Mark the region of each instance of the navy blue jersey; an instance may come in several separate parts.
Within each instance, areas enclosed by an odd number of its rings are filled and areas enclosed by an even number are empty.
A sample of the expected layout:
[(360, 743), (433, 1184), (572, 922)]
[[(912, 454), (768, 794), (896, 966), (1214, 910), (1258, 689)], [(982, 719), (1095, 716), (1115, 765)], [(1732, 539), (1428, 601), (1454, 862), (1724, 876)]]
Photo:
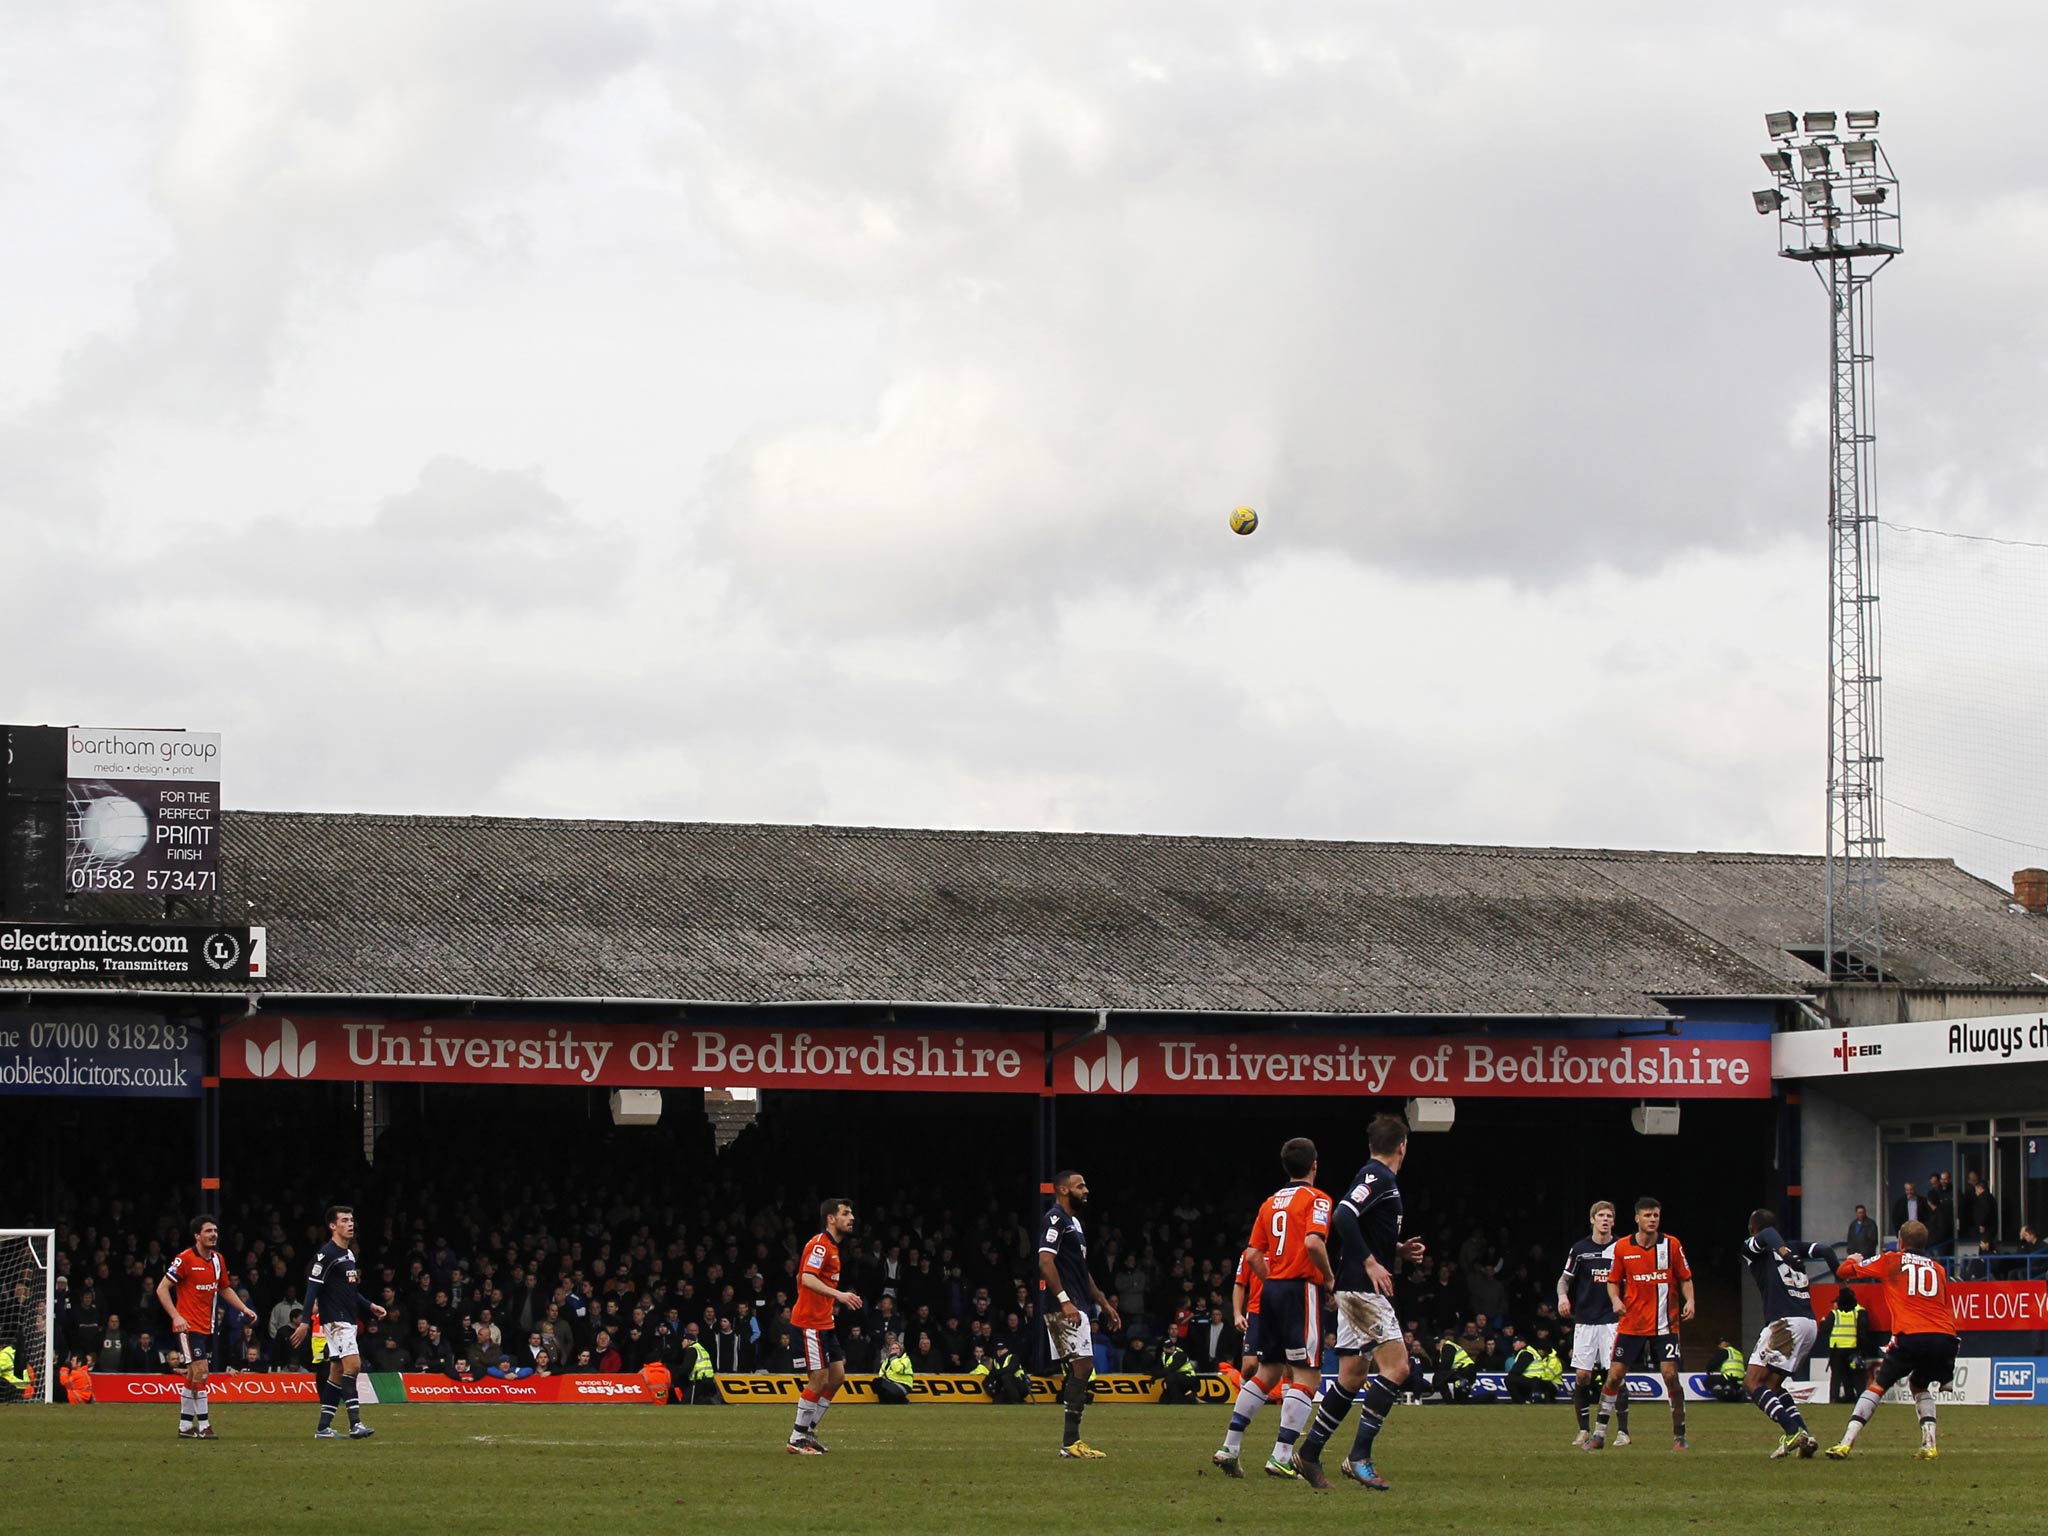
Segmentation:
[(1577, 1241), (1568, 1252), (1561, 1278), (1566, 1288), (1574, 1322), (1595, 1325), (1614, 1323), (1618, 1317), (1606, 1287), (1613, 1264), (1613, 1241), (1603, 1245), (1589, 1236)]
[(317, 1304), (322, 1323), (357, 1323), (362, 1302), (359, 1290), (361, 1275), (358, 1259), (352, 1251), (329, 1241), (320, 1247), (310, 1270), (303, 1304), (309, 1319)]
[[(1085, 1314), (1092, 1316), (1095, 1312), (1087, 1263), (1087, 1247), (1079, 1219), (1057, 1204), (1047, 1212), (1041, 1227), (1040, 1253), (1053, 1254), (1060, 1286), (1067, 1294), (1071, 1302)], [(1047, 1312), (1058, 1305), (1048, 1298)]]
[(1810, 1281), (1805, 1267), (1809, 1258), (1830, 1261), (1831, 1251), (1822, 1246), (1802, 1242), (1789, 1243), (1773, 1228), (1767, 1228), (1744, 1241), (1743, 1254), (1750, 1273), (1760, 1292), (1763, 1316), (1766, 1321), (1814, 1315), (1809, 1296)]
[(1369, 1254), (1391, 1273), (1396, 1271), (1403, 1219), (1403, 1203), (1394, 1172), (1376, 1158), (1361, 1167), (1333, 1212), (1333, 1226), (1339, 1237), (1339, 1253), (1335, 1267), (1337, 1291), (1365, 1291), (1373, 1289), (1365, 1264)]

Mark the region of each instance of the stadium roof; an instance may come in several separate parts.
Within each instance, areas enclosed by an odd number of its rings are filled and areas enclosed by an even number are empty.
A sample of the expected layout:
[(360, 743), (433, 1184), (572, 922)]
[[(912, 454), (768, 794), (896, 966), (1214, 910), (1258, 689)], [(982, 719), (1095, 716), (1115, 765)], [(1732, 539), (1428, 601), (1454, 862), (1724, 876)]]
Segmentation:
[[(260, 989), (265, 995), (636, 1000), (745, 1004), (861, 1002), (1211, 1012), (1662, 1017), (1661, 999), (1808, 995), (1825, 979), (1791, 951), (1819, 949), (1822, 867), (1817, 857), (1447, 846), (1222, 838), (229, 811), (224, 817), (222, 920), (268, 927), (269, 977), (198, 991)], [(1943, 860), (1894, 860), (1888, 865), (1886, 971), (1909, 985), (2039, 992), (2030, 972), (2048, 973), (2048, 921), (2015, 912), (2006, 893)]]

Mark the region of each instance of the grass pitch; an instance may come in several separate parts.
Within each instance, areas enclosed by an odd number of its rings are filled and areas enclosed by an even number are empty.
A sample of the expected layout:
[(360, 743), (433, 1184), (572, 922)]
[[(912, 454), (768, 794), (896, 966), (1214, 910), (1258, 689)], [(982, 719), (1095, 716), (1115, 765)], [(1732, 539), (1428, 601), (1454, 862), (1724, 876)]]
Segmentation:
[[(1594, 1456), (1572, 1450), (1568, 1408), (1398, 1408), (1380, 1442), (1378, 1464), (1395, 1489), (1380, 1495), (1343, 1483), (1326, 1495), (1258, 1473), (1276, 1423), (1269, 1411), (1246, 1439), (1246, 1481), (1229, 1481), (1207, 1464), (1228, 1416), (1212, 1407), (1109, 1406), (1089, 1412), (1084, 1433), (1109, 1459), (1078, 1463), (1057, 1458), (1057, 1407), (851, 1407), (827, 1418), (828, 1457), (792, 1458), (782, 1450), (790, 1413), (785, 1409), (392, 1405), (365, 1411), (378, 1433), (369, 1442), (314, 1442), (309, 1406), (225, 1405), (216, 1412), (217, 1442), (178, 1442), (169, 1405), (0, 1409), (0, 1476), (13, 1529), (49, 1533), (161, 1530), (193, 1518), (218, 1531), (591, 1531), (618, 1536), (729, 1523), (760, 1531), (1186, 1531), (1198, 1528), (1353, 1530), (1365, 1522), (1583, 1534), (1588, 1519), (1625, 1512), (1635, 1530), (1756, 1523), (1755, 1528), (1855, 1529), (1874, 1517), (1980, 1532), (2041, 1531), (2040, 1490), (2048, 1484), (2048, 1415), (2023, 1409), (1943, 1408), (1941, 1460), (1916, 1462), (1917, 1426), (1909, 1407), (1885, 1405), (1848, 1464), (1766, 1460), (1776, 1432), (1748, 1406), (1694, 1405), (1688, 1453), (1671, 1451), (1666, 1410), (1638, 1404), (1635, 1445)], [(1808, 1415), (1824, 1444), (1838, 1438), (1848, 1410), (1821, 1407)]]

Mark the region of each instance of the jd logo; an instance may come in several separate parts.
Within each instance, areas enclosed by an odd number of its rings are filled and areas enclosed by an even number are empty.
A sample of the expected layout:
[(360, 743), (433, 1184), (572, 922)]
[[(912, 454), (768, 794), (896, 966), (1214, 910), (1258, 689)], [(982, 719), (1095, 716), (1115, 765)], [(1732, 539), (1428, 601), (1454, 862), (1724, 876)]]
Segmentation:
[(1126, 1061), (1118, 1041), (1113, 1038), (1107, 1040), (1103, 1057), (1091, 1063), (1077, 1056), (1072, 1063), (1077, 1086), (1082, 1092), (1093, 1093), (1103, 1090), (1105, 1086), (1117, 1093), (1128, 1093), (1134, 1090), (1138, 1077), (1138, 1063), (1134, 1060)]
[(274, 1076), (281, 1070), (292, 1079), (305, 1078), (313, 1071), (318, 1046), (311, 1040), (300, 1046), (295, 1025), (287, 1018), (282, 1022), (278, 1039), (261, 1048), (253, 1037), (245, 1040), (245, 1061), (250, 1074), (261, 1079)]

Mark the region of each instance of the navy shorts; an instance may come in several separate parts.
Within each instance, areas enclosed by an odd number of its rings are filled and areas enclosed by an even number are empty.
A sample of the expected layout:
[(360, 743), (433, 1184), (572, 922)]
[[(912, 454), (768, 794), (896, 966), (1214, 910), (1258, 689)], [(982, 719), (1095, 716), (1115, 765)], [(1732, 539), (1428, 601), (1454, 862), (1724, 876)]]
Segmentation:
[(1258, 1358), (1261, 1363), (1313, 1367), (1319, 1366), (1321, 1358), (1320, 1334), (1322, 1289), (1318, 1283), (1300, 1279), (1266, 1280), (1261, 1293)]
[(192, 1332), (174, 1333), (175, 1352), (180, 1363), (189, 1365), (193, 1363), (210, 1364), (212, 1352), (213, 1339), (211, 1335)]
[(1260, 1312), (1254, 1311), (1247, 1314), (1244, 1333), (1242, 1354), (1256, 1357), (1259, 1351), (1260, 1329)]
[(798, 1352), (805, 1363), (806, 1369), (813, 1371), (825, 1369), (835, 1362), (844, 1360), (844, 1352), (835, 1329), (797, 1329)]
[(1876, 1376), (1876, 1383), (1880, 1390), (1886, 1390), (1901, 1380), (1909, 1378), (1915, 1391), (1925, 1391), (1953, 1383), (1959, 1340), (1953, 1334), (1897, 1334), (1883, 1354)]
[(1616, 1333), (1614, 1359), (1630, 1368), (1649, 1370), (1659, 1369), (1663, 1363), (1679, 1363), (1681, 1356), (1679, 1335), (1673, 1334), (1644, 1335)]

